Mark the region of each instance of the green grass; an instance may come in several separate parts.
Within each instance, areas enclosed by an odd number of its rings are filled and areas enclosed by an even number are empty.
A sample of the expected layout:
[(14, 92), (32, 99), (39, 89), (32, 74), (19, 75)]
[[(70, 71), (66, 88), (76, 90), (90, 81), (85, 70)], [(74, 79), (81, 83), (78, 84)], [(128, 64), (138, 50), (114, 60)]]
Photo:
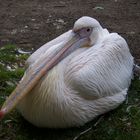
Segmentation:
[[(95, 127), (95, 123), (96, 123), (100, 117), (99, 117), (79, 128), (63, 129), (45, 129), (37, 128), (30, 124), (22, 118), (18, 112), (14, 111), (7, 115), (0, 123), (0, 140), (72, 140), (81, 132), (91, 127), (90, 131), (87, 132), (79, 137), (78, 140), (140, 140), (140, 81), (136, 77), (132, 82), (129, 92), (127, 102), (124, 102), (121, 106), (114, 110), (102, 116), (98, 124)], [(0, 107), (5, 99), (12, 91), (22, 76), (24, 72), (24, 66), (23, 68), (24, 63), (28, 56), (29, 55), (20, 55), (16, 54), (17, 48), (13, 45), (8, 45), (0, 48)]]

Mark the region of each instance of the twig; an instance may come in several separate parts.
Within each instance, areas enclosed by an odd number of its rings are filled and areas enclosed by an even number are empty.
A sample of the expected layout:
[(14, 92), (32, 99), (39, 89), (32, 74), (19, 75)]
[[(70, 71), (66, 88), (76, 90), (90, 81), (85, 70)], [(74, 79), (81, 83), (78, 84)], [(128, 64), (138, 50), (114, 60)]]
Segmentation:
[(104, 116), (101, 116), (94, 125), (95, 128), (99, 123), (100, 123)]
[(88, 132), (93, 128), (91, 127), (87, 129), (79, 134), (75, 137), (74, 138), (73, 140), (77, 140), (81, 135), (83, 135)]
[(74, 138), (73, 140), (78, 140), (79, 136), (80, 137), (91, 130), (92, 130), (93, 127), (95, 127), (100, 123), (104, 116), (101, 116), (94, 125), (85, 130), (79, 134), (75, 137)]

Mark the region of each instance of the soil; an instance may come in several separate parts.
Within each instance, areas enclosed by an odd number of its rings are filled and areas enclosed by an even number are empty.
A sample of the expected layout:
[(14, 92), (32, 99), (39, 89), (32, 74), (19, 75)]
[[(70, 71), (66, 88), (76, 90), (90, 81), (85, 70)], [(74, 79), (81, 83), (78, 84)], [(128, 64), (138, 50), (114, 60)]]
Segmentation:
[(54, 38), (73, 27), (74, 21), (80, 17), (85, 15), (93, 17), (100, 21), (103, 27), (106, 27), (111, 32), (117, 32), (124, 37), (127, 41), (129, 45), (131, 51), (137, 62), (140, 64), (140, 1), (138, 0), (79, 0), (31, 0), (3, 0), (5, 1), (0, 0), (0, 46), (8, 44), (15, 44), (19, 47), (23, 48), (25, 50), (30, 50), (34, 48), (35, 50), (48, 41)]

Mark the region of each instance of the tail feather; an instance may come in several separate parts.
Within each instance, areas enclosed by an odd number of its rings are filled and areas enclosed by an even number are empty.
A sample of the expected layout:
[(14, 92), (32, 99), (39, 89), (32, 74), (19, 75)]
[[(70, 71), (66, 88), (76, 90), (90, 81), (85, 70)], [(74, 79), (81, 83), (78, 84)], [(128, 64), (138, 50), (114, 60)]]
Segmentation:
[(140, 77), (140, 66), (139, 66), (135, 64), (134, 67), (134, 73), (135, 75)]

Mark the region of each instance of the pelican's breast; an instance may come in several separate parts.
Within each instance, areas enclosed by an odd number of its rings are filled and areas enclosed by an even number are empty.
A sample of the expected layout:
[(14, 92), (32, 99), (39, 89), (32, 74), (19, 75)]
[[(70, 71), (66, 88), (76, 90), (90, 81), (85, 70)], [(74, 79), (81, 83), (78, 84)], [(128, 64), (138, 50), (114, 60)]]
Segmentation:
[(40, 127), (63, 127), (78, 126), (83, 124), (88, 121), (85, 117), (87, 108), (85, 108), (84, 101), (78, 96), (77, 91), (73, 90), (67, 83), (67, 81), (65, 81), (64, 74), (65, 67), (67, 66), (69, 57), (63, 61), (53, 68), (48, 74), (48, 75), (44, 76), (34, 89), (26, 96), (22, 100), (18, 105), (18, 109), (25, 118), (26, 119), (33, 124)]

